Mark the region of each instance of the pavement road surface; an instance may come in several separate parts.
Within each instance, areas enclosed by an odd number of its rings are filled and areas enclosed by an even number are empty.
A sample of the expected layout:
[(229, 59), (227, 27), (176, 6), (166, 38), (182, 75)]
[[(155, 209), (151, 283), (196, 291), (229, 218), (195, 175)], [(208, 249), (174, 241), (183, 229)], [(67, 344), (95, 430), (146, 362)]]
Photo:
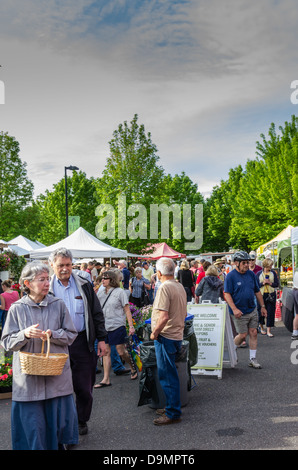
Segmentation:
[[(285, 328), (282, 322), (276, 322), (276, 326), (273, 330), (274, 338), (258, 335), (258, 348), (257, 357), (263, 369), (257, 370), (248, 367), (248, 348), (238, 349), (238, 362), (235, 368), (231, 368), (228, 364), (224, 365), (222, 379), (208, 376), (193, 376), (196, 384), (189, 392), (188, 404), (183, 408), (182, 422), (172, 425), (158, 427), (152, 424), (155, 417), (155, 410), (148, 405), (138, 406), (139, 394), (139, 380), (131, 381), (129, 376), (116, 376), (111, 374), (112, 387), (94, 390), (94, 404), (88, 434), (80, 437), (79, 445), (73, 448), (74, 451), (85, 450), (94, 450), (101, 451), (102, 458), (111, 459), (124, 455), (133, 455), (133, 451), (143, 451), (140, 455), (146, 456), (153, 452), (161, 454), (167, 452), (173, 455), (192, 455), (201, 450), (298, 450), (298, 401), (297, 394), (298, 368), (298, 341), (292, 341), (290, 332)], [(11, 450), (10, 425), (10, 416), (11, 400), (0, 400), (0, 450)], [(98, 374), (97, 383), (103, 375)]]

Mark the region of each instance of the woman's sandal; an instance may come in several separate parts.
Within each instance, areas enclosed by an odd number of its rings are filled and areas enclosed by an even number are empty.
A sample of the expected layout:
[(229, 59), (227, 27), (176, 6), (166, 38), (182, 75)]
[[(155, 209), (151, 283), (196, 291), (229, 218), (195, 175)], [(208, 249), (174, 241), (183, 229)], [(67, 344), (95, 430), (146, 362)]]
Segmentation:
[(138, 373), (135, 369), (135, 371), (131, 373), (131, 380), (136, 380), (138, 377)]
[(110, 383), (108, 384), (104, 383), (100, 383), (93, 386), (95, 387), (93, 388), (98, 389), (103, 388), (113, 385)]

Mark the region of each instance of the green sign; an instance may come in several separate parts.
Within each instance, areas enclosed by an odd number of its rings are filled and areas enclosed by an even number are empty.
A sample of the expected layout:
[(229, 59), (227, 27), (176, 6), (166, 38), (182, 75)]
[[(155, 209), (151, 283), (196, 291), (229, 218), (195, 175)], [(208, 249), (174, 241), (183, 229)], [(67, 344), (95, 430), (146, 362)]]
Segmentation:
[(80, 217), (78, 216), (69, 216), (68, 218), (69, 234), (71, 234), (75, 231), (80, 227)]

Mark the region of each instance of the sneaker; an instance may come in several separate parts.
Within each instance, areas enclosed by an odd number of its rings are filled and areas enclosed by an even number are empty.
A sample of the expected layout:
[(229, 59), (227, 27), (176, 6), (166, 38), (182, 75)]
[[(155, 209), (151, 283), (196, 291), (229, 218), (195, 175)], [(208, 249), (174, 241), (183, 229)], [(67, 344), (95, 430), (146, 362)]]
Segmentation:
[(298, 335), (292, 334), (291, 339), (293, 340), (297, 340), (298, 339)]
[(261, 365), (257, 362), (256, 358), (252, 358), (251, 360), (250, 358), (249, 366), (257, 369), (261, 369)]

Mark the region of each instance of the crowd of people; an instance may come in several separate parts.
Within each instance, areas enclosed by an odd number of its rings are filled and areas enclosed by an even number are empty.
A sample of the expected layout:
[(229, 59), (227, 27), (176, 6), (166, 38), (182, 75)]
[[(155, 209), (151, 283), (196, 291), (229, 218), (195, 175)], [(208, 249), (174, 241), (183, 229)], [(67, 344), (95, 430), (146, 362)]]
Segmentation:
[[(20, 282), (22, 289), (21, 299), (11, 288), (11, 282), (2, 283), (4, 293), (0, 294), (2, 315), (2, 344), (6, 351), (13, 351), (12, 432), (13, 449), (62, 449), (78, 443), (79, 436), (88, 433), (88, 422), (91, 416), (94, 390), (111, 386), (111, 369), (117, 375), (130, 375), (131, 380), (138, 379), (138, 371), (126, 348), (127, 336), (135, 333), (129, 306), (130, 302), (139, 307), (148, 304), (152, 305), (151, 339), (155, 346), (159, 379), (166, 397), (165, 409), (156, 411), (159, 416), (153, 421), (155, 425), (173, 424), (181, 420), (180, 391), (175, 359), (181, 347), (188, 303), (226, 302), (233, 320), (233, 326), (235, 347), (242, 347), (249, 335), (249, 365), (256, 369), (262, 368), (256, 358), (258, 331), (272, 338), (278, 280), (271, 260), (264, 260), (262, 267), (256, 264), (256, 254), (239, 251), (234, 253), (233, 259), (220, 258), (212, 263), (202, 259), (189, 262), (185, 259), (179, 263), (169, 258), (160, 258), (153, 267), (147, 260), (137, 261), (131, 267), (125, 259), (102, 265), (94, 260), (88, 263), (74, 264), (71, 251), (61, 247), (52, 253), (48, 265), (40, 262), (29, 262), (22, 271)], [(34, 353), (40, 352), (42, 343), (49, 335), (52, 352), (66, 352), (69, 356), (61, 376), (43, 376), (22, 374), (18, 351)], [(103, 378), (96, 384), (96, 375), (103, 366)]]

